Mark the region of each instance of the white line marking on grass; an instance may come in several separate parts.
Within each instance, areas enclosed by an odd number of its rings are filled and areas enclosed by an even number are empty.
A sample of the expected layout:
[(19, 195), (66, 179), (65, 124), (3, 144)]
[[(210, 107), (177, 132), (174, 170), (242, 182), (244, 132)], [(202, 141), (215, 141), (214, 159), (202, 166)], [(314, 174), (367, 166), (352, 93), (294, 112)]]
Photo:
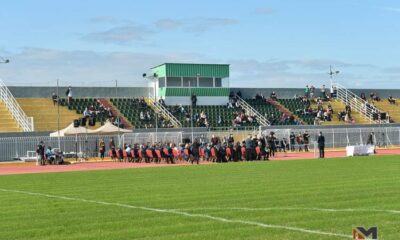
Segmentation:
[(177, 210), (171, 209), (162, 209), (130, 205), (126, 204), (106, 202), (102, 201), (92, 200), (64, 196), (47, 194), (34, 192), (24, 191), (18, 190), (4, 189), (0, 188), (0, 191), (4, 192), (8, 192), (17, 193), (36, 196), (58, 199), (81, 202), (98, 204), (100, 205), (115, 206), (124, 208), (137, 209), (155, 212), (164, 213), (168, 213), (190, 217), (195, 218), (202, 218), (209, 219), (221, 222), (230, 223), (237, 223), (247, 225), (256, 226), (264, 228), (279, 229), (304, 233), (322, 235), (337, 237), (346, 238), (352, 239), (352, 236), (343, 234), (327, 232), (317, 230), (313, 230), (295, 227), (281, 225), (265, 224), (260, 222), (240, 220), (230, 219), (203, 214), (195, 214)]
[(341, 209), (321, 208), (317, 208), (295, 207), (281, 207), (259, 208), (237, 207), (228, 208), (222, 207), (223, 208), (213, 207), (208, 207), (204, 208), (196, 208), (174, 209), (170, 209), (173, 210), (181, 211), (212, 210), (224, 210), (251, 211), (273, 211), (277, 210), (288, 211), (298, 211), (296, 210), (305, 211), (309, 211), (330, 212), (378, 212), (383, 213), (400, 214), (400, 210), (396, 210), (374, 209)]

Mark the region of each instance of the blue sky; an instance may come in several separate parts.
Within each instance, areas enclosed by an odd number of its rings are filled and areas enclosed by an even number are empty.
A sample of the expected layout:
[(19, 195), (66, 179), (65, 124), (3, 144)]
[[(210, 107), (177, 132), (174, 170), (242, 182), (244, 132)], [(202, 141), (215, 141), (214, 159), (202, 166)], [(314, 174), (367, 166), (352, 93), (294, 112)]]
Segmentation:
[(200, 1), (178, 0), (160, 1), (117, 0), (111, 1), (78, 0), (60, 1), (41, 0), (31, 1), (16, 0), (2, 2), (0, 10), (0, 56), (12, 59), (9, 65), (0, 64), (0, 76), (8, 85), (54, 85), (58, 77), (63, 85), (100, 86), (112, 85), (115, 78), (124, 86), (143, 86), (147, 84), (140, 75), (152, 66), (165, 62), (231, 63), (231, 86), (244, 87), (302, 87), (308, 84), (319, 85), (330, 82), (327, 73), (331, 64), (340, 71), (337, 81), (349, 87), (366, 88), (398, 88), (397, 83), (400, 78), (400, 2), (392, 0), (343, 0), (329, 1), (307, 0), (300, 1), (256, 0), (218, 1), (204, 0)]

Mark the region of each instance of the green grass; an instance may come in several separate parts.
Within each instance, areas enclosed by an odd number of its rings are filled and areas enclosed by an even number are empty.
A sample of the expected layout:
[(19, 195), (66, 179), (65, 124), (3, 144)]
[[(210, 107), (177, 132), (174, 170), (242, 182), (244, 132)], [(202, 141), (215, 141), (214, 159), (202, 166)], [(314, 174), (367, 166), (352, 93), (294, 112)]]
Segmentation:
[[(380, 239), (396, 239), (400, 233), (400, 213), (364, 211), (342, 212), (333, 212), (299, 209), (295, 210), (261, 209), (252, 211), (244, 210), (233, 210), (227, 208), (288, 208), (369, 209), (381, 209), (400, 210), (400, 159), (397, 155), (383, 157), (362, 157), (316, 160), (261, 162), (137, 169), (0, 176), (0, 189), (18, 190), (57, 196), (53, 198), (40, 195), (0, 191), (0, 239), (162, 239), (285, 239), (289, 240), (330, 239), (347, 239), (342, 237), (307, 233), (303, 232), (249, 225), (242, 222), (224, 222), (203, 217), (204, 215), (233, 220), (247, 221), (275, 225), (279, 225), (346, 235), (350, 236), (353, 226), (378, 226)], [(58, 198), (58, 196), (163, 209), (175, 209), (192, 214), (203, 214), (190, 217), (170, 212), (157, 212), (125, 206), (109, 205)]]

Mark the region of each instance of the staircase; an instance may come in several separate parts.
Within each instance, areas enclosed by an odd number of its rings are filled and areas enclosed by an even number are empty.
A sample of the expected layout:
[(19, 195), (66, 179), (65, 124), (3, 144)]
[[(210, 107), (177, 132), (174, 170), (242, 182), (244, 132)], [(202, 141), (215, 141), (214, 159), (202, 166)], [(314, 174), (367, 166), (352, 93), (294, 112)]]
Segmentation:
[(112, 109), (111, 110), (111, 111), (115, 117), (118, 116), (120, 120), (120, 121), (124, 126), (124, 128), (128, 129), (132, 129), (133, 127), (133, 126), (125, 117), (112, 102), (104, 98), (100, 98), (99, 100), (101, 104), (103, 104), (104, 107)]
[[(368, 123), (382, 123), (378, 120), (374, 120), (373, 117), (374, 114), (384, 112), (379, 109), (372, 105), (371, 105), (366, 101), (362, 99), (357, 95), (347, 89), (343, 86), (339, 84), (333, 84), (335, 85), (337, 90), (337, 94), (336, 98), (341, 101), (346, 105), (350, 106), (352, 111), (352, 115), (354, 118), (354, 112), (358, 112)], [(360, 122), (364, 122), (360, 119), (359, 120)], [(369, 107), (365, 107), (368, 106), (369, 105)]]
[(248, 114), (256, 116), (257, 121), (260, 125), (261, 126), (269, 126), (271, 125), (269, 121), (261, 114), (257, 111), (249, 104), (243, 99), (240, 96), (236, 95), (237, 102), (241, 108), (245, 110), (246, 114)]
[(280, 103), (277, 101), (271, 100), (273, 99), (268, 99), (267, 101), (282, 113), (283, 113), (289, 116), (293, 116), (295, 120), (296, 120), (302, 124), (303, 125), (305, 125), (304, 121), (298, 116), (292, 112)]
[(22, 132), (22, 130), (18, 125), (16, 121), (14, 120), (12, 115), (8, 110), (5, 104), (0, 100), (0, 132)]
[(173, 115), (161, 104), (156, 101), (152, 98), (145, 98), (146, 103), (157, 113), (164, 117), (166, 120), (170, 121), (172, 125), (176, 128), (181, 128), (182, 126), (182, 125), (178, 119)]
[(2, 101), (3, 105), (7, 111), (12, 117), (15, 121), (20, 129), (21, 129), (25, 132), (30, 132), (34, 131), (33, 119), (28, 117), (22, 109), (3, 81), (0, 78), (0, 101)]
[(393, 121), (397, 123), (400, 123), (400, 107), (398, 102), (396, 100), (396, 104), (391, 104), (386, 100), (382, 100), (378, 102), (374, 102), (374, 105), (381, 109), (385, 112), (387, 112)]
[[(55, 131), (58, 129), (58, 125), (57, 121), (58, 115), (57, 105), (58, 104), (54, 105), (52, 99), (40, 98), (21, 98), (16, 100), (17, 101), (25, 113), (29, 116), (34, 118), (35, 131)], [(74, 119), (78, 119), (82, 116), (74, 111), (70, 110), (66, 107), (61, 106), (59, 107), (60, 115), (60, 130), (66, 127), (72, 123)]]

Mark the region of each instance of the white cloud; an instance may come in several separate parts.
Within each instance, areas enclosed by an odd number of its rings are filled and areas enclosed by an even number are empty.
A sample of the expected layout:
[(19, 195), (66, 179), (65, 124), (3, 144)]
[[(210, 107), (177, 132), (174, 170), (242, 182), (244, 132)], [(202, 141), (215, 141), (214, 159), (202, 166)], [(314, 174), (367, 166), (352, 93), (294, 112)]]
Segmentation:
[(128, 26), (114, 27), (105, 31), (95, 32), (90, 33), (83, 36), (82, 39), (88, 41), (108, 43), (122, 44), (126, 44), (130, 43), (134, 41), (141, 41), (145, 40), (148, 36), (153, 34), (153, 31), (145, 27), (136, 25), (130, 25)]

